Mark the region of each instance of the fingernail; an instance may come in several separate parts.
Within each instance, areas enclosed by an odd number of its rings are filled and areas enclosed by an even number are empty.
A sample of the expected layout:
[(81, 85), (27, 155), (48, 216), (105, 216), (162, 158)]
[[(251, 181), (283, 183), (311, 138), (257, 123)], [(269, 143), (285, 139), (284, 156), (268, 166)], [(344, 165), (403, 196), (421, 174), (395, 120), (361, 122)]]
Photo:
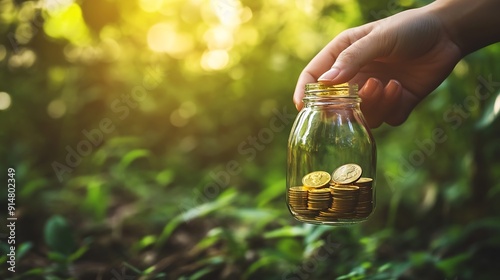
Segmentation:
[(337, 77), (340, 72), (340, 70), (336, 68), (332, 68), (326, 72), (319, 77), (318, 80), (319, 81), (327, 81), (332, 80)]
[(401, 85), (397, 80), (390, 80), (386, 87), (386, 91), (389, 92), (393, 93), (397, 91)]
[(380, 84), (378, 80), (371, 78), (365, 83), (367, 84), (363, 87), (363, 91), (365, 91), (369, 93), (373, 93), (377, 88)]

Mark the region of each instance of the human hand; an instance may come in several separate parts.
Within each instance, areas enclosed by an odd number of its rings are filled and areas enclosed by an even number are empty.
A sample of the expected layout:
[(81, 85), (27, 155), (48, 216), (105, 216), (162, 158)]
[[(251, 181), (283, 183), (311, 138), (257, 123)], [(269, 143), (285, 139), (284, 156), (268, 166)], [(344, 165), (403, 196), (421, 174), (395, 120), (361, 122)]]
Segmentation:
[(387, 18), (344, 31), (336, 37), (312, 59), (300, 75), (296, 87), (293, 99), (297, 109), (301, 110), (305, 84), (318, 81), (329, 84), (337, 84), (350, 81), (364, 87), (360, 89), (359, 94), (362, 100), (361, 109), (370, 127), (378, 127), (384, 122), (393, 125), (399, 125), (405, 121), (412, 110), (420, 101), (434, 90), (450, 73), (463, 55), (460, 49), (449, 35), (440, 19), (432, 11), (429, 6), (405, 11)]

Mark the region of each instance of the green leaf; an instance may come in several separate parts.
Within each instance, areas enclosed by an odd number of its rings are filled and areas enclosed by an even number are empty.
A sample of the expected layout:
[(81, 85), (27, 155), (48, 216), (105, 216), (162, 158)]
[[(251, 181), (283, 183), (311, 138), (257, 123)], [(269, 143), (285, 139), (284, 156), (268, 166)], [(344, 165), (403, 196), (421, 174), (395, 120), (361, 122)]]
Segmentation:
[(129, 152), (123, 157), (119, 164), (119, 169), (124, 170), (134, 161), (140, 158), (146, 157), (146, 158), (150, 155), (150, 151), (148, 150), (142, 149), (138, 149)]
[(30, 242), (24, 242), (17, 248), (16, 257), (18, 260), (22, 258), (33, 246), (34, 245)]
[(58, 252), (52, 251), (47, 253), (48, 259), (54, 261), (58, 263), (66, 263), (68, 259), (66, 255), (60, 253)]
[(38, 179), (28, 182), (21, 190), (19, 195), (23, 197), (31, 195), (38, 190), (48, 185), (48, 180), (44, 178), (38, 178)]
[(469, 252), (464, 252), (466, 253), (459, 254), (455, 256), (441, 260), (437, 262), (436, 266), (445, 273), (447, 277), (451, 277), (456, 274), (456, 273), (460, 266), (464, 265), (471, 257), (473, 255)]
[(173, 181), (175, 173), (173, 170), (169, 169), (165, 169), (156, 176), (156, 182), (161, 185), (164, 186), (168, 185), (169, 184)]
[(411, 263), (415, 266), (419, 266), (424, 265), (424, 264), (432, 259), (428, 252), (417, 252), (410, 254), (410, 259)]
[(157, 240), (156, 236), (152, 235), (149, 235), (145, 236), (135, 244), (135, 250), (141, 250), (145, 248), (154, 244)]
[(279, 240), (276, 246), (280, 253), (282, 253), (285, 259), (290, 260), (296, 261), (297, 262), (301, 260), (302, 258), (304, 248), (300, 242), (292, 238), (288, 238), (280, 240)]
[(88, 251), (88, 246), (82, 246), (76, 251), (72, 254), (70, 255), (68, 259), (72, 262), (80, 258), (84, 253)]
[(96, 221), (102, 221), (105, 217), (106, 212), (108, 205), (108, 198), (106, 193), (101, 182), (101, 181), (94, 180), (89, 182), (87, 186), (87, 194), (83, 203), (83, 206), (86, 212), (90, 214)]
[(261, 207), (265, 205), (269, 202), (278, 197), (282, 196), (284, 197), (285, 192), (286, 180), (284, 179), (282, 180), (278, 180), (274, 183), (268, 186), (261, 192), (259, 194), (256, 199), (258, 202), (258, 207)]
[(201, 269), (196, 272), (186, 279), (192, 280), (195, 280), (200, 279), (204, 276), (211, 272), (216, 268), (214, 267), (208, 267)]
[(273, 265), (283, 261), (283, 257), (276, 255), (268, 255), (260, 258), (255, 262), (254, 262), (248, 267), (243, 275), (242, 279), (253, 279), (251, 276), (261, 268), (271, 268)]
[(71, 229), (65, 218), (59, 215), (54, 215), (49, 219), (45, 225), (44, 232), (44, 236), (45, 242), (49, 248), (53, 251), (61, 254), (66, 256), (70, 256), (77, 248), (76, 242)]
[(293, 226), (286, 226), (270, 232), (268, 232), (264, 234), (264, 238), (272, 238), (291, 237), (304, 236), (307, 231), (304, 227)]
[(234, 189), (228, 189), (219, 196), (215, 201), (202, 204), (185, 212), (181, 213), (168, 222), (165, 226), (161, 234), (158, 239), (156, 246), (157, 247), (161, 246), (168, 239), (172, 233), (178, 226), (184, 222), (187, 222), (193, 219), (204, 216), (216, 210), (227, 206), (236, 198), (237, 194)]

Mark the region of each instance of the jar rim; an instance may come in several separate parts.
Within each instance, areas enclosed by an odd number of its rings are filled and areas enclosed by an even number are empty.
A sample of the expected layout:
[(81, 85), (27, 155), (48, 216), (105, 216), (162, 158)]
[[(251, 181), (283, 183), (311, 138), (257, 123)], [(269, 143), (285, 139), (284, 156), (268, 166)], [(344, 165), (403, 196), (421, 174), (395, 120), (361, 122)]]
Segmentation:
[(307, 83), (305, 86), (305, 91), (306, 95), (322, 96), (343, 97), (358, 97), (358, 85), (355, 83), (345, 83), (332, 85), (321, 83), (320, 81), (316, 83)]

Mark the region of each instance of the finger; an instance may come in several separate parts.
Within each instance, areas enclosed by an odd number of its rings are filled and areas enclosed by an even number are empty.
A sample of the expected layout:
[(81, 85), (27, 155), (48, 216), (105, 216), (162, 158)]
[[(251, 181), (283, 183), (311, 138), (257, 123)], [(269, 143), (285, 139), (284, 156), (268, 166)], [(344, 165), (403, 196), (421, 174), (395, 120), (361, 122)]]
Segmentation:
[(393, 115), (387, 117), (386, 121), (389, 125), (396, 126), (400, 125), (406, 121), (411, 112), (418, 103), (420, 99), (416, 97), (416, 96), (406, 89), (402, 87), (400, 101)]
[(302, 100), (305, 94), (305, 85), (308, 83), (312, 83), (316, 82), (316, 79), (309, 74), (308, 73), (304, 73), (299, 76), (299, 77), (294, 93), (293, 97), (293, 101), (298, 111), (302, 110), (303, 104)]
[(370, 128), (371, 127), (375, 127), (380, 125), (379, 121), (380, 122), (376, 116), (378, 113), (379, 104), (381, 99), (383, 95), (384, 88), (382, 82), (379, 80), (374, 78), (370, 78), (360, 90), (359, 95), (362, 100), (361, 105), (361, 109)]
[(294, 93), (293, 100), (299, 110), (302, 108), (302, 99), (304, 95), (304, 88), (307, 83), (312, 83), (317, 82), (319, 77), (326, 71), (331, 68), (339, 54), (356, 40), (364, 36), (370, 32), (372, 27), (371, 23), (362, 26), (347, 30), (341, 33), (328, 44), (312, 59), (300, 74)]
[(381, 81), (375, 78), (369, 78), (363, 87), (359, 91), (359, 95), (362, 100), (361, 105), (361, 109), (365, 112), (371, 112), (375, 108), (376, 108), (383, 93), (383, 85)]
[(378, 58), (383, 57), (386, 53), (390, 52), (390, 45), (386, 37), (382, 38), (378, 33), (372, 32), (367, 35), (354, 42), (339, 54), (332, 68), (319, 77), (318, 81), (336, 84), (346, 82), (353, 78), (359, 71), (362, 67)]
[(392, 125), (394, 118), (398, 113), (399, 109), (401, 108), (402, 90), (402, 86), (398, 81), (394, 80), (390, 80), (384, 89), (383, 97), (380, 102), (379, 111), (380, 111), (378, 115), (376, 120), (378, 125), (377, 127), (381, 125), (384, 121)]

